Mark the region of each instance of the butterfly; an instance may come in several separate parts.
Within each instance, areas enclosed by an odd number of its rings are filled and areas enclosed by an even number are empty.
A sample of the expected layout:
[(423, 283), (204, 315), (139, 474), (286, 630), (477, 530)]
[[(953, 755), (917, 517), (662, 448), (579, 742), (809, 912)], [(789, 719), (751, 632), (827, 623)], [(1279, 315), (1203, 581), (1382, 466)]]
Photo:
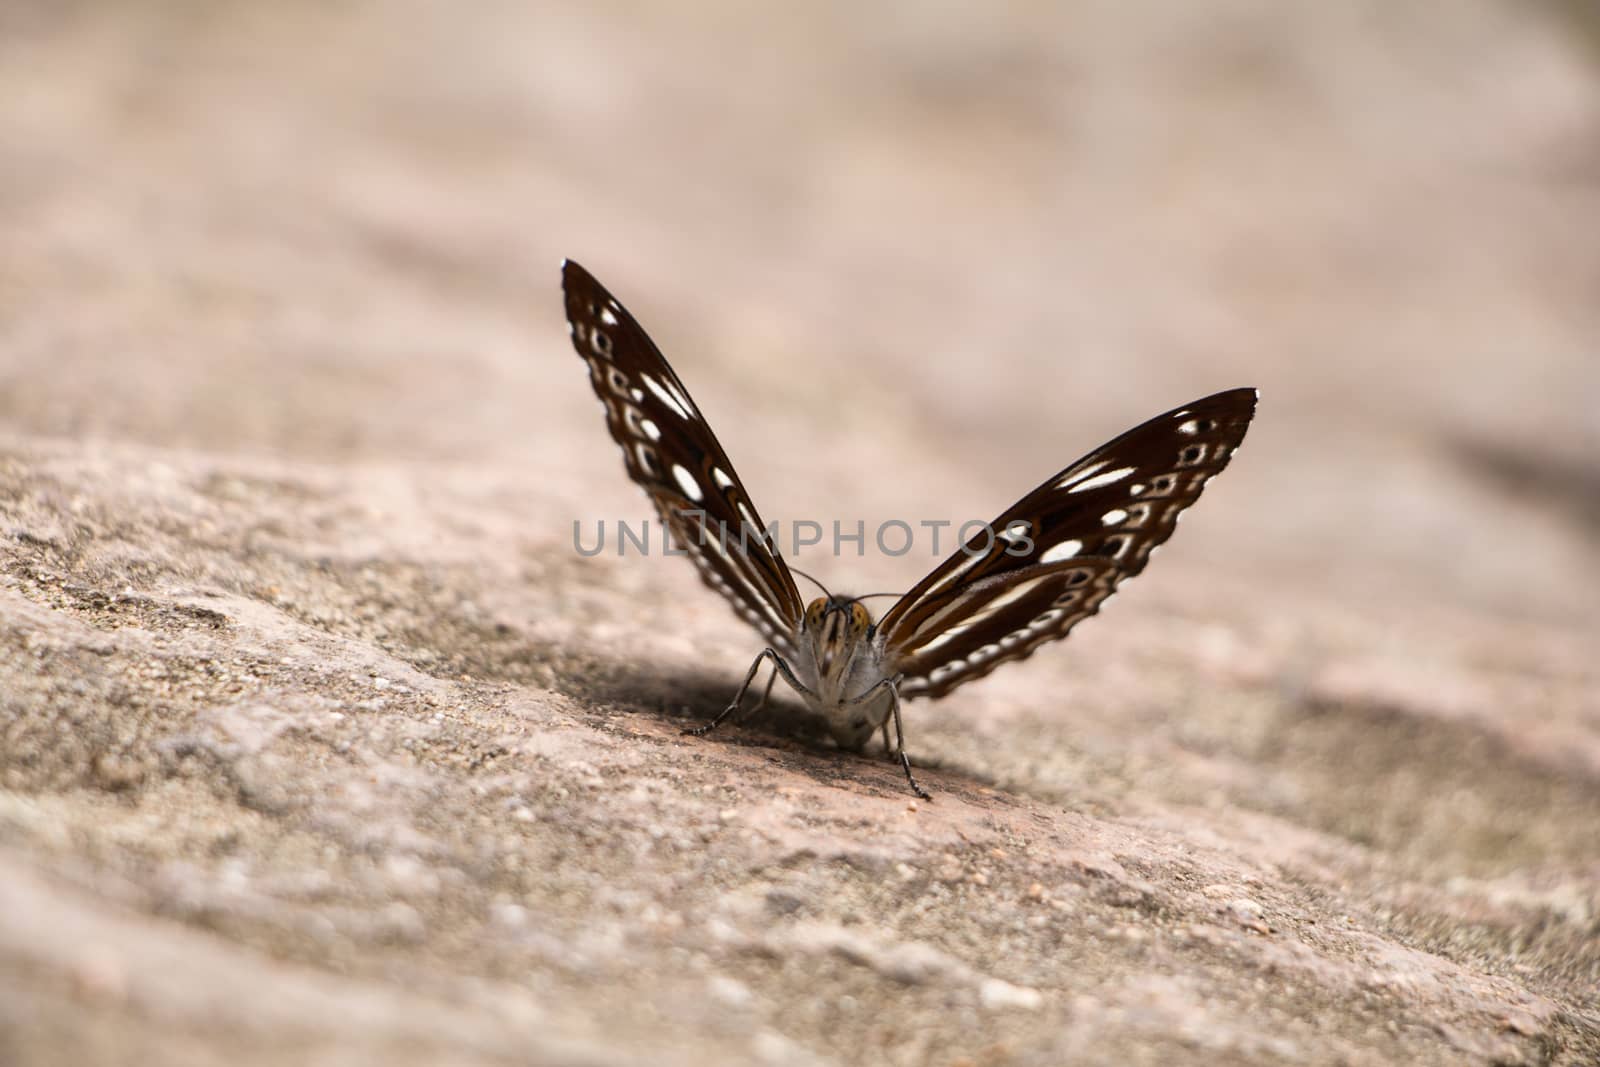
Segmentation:
[[(779, 675), (799, 694), (841, 747), (859, 751), (878, 729), (916, 796), (929, 796), (917, 782), (906, 749), (899, 703), (907, 697), (938, 698), (1060, 637), (1104, 606), (1120, 582), (1138, 575), (1210, 481), (1235, 455), (1254, 413), (1258, 393), (1249, 387), (1219, 392), (1157, 416), (1096, 449), (1042, 483), (967, 542), (874, 621), (861, 599), (826, 593), (806, 603), (731, 463), (682, 382), (632, 315), (584, 268), (569, 259), (562, 265), (565, 306), (572, 343), (584, 361), (632, 480), (648, 494), (663, 522), (701, 575), (766, 642), (729, 705), (709, 723), (686, 732), (702, 736), (739, 710), (764, 661), (773, 668), (755, 712), (764, 706)], [(890, 750), (887, 727), (893, 722), (896, 742)]]

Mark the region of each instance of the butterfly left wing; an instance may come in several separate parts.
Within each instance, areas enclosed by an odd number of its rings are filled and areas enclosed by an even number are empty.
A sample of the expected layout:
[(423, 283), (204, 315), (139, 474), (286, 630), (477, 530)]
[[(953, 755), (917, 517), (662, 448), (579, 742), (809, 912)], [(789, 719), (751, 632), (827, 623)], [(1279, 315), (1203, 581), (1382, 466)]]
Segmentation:
[(898, 601), (879, 623), (890, 671), (904, 676), (898, 690), (904, 695), (938, 697), (1008, 661), (1027, 657), (1040, 645), (1064, 637), (1079, 621), (1096, 613), (1120, 582), (1142, 572), (1155, 548), (1170, 537), (1182, 512), (1197, 500), (1206, 483), (1225, 467), (1242, 440), (1255, 410), (1256, 391), (1247, 388), (1217, 393), (1154, 418), (1100, 447), (1042, 484), (989, 525), (993, 536), (977, 535)]
[(650, 338), (618, 300), (580, 265), (568, 259), (562, 266), (565, 307), (574, 348), (589, 366), (592, 385), (605, 408), (608, 430), (621, 449), (630, 476), (650, 497), (664, 523), (695, 564), (705, 583), (723, 595), (740, 616), (780, 650), (791, 651), (804, 606), (788, 569), (761, 534), (766, 529), (720, 445), (685, 388)]

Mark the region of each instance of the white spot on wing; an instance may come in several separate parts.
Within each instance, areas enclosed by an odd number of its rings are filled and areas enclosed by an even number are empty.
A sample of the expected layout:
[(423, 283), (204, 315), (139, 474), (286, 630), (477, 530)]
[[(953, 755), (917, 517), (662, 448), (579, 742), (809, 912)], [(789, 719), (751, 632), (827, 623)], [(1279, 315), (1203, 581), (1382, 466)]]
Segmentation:
[[(1040, 580), (1024, 582), (984, 603), (961, 623), (949, 626), (927, 643), (917, 646), (917, 655), (926, 655), (993, 616), (1038, 588)], [(974, 593), (963, 596), (958, 596), (953, 603), (932, 616), (915, 632), (919, 635), (937, 627), (944, 618), (959, 617), (968, 603), (982, 594)]]
[(1103, 525), (1110, 526), (1114, 526), (1121, 523), (1129, 516), (1126, 510), (1118, 508), (1113, 508), (1102, 515), (1101, 520)]
[(613, 326), (617, 325), (619, 321), (614, 311), (609, 305), (601, 309), (599, 317), (602, 322), (609, 326)]
[(704, 499), (699, 485), (691, 473), (681, 465), (673, 464), (671, 469), (675, 480), (684, 494), (692, 500), (698, 502)]
[(981, 617), (988, 617), (1030, 593), (1038, 586), (1038, 582), (1021, 584), (1016, 588), (996, 597), (984, 606)]
[(1071, 539), (1059, 543), (1046, 550), (1040, 557), (1039, 562), (1045, 564), (1052, 563), (1072, 558), (1082, 550), (1083, 544), (1081, 540)]
[(946, 644), (967, 630), (968, 626), (953, 626), (931, 641), (917, 648), (917, 655), (925, 655)]
[(661, 384), (672, 396), (677, 402), (680, 408), (686, 413), (686, 417), (692, 415), (694, 411), (694, 406), (683, 391), (672, 380), (663, 380)]
[(718, 538), (711, 538), (711, 546), (728, 564), (733, 575), (745, 589), (747, 599), (765, 618), (760, 627), (766, 634), (783, 635), (787, 624), (780, 613), (768, 588), (768, 580), (747, 553), (741, 550), (736, 533), (719, 526), (722, 536)]
[(1072, 485), (1068, 492), (1077, 493), (1110, 485), (1122, 480), (1134, 472), (1135, 468), (1130, 466), (1116, 469), (1090, 478)]
[(639, 427), (647, 437), (654, 441), (659, 441), (662, 435), (659, 427), (651, 420), (647, 418), (641, 418), (639, 421)]
[(1028, 538), (1031, 527), (1029, 523), (1020, 520), (1010, 524), (1000, 532), (999, 537), (1008, 543), (1013, 544)]
[(664, 404), (681, 417), (687, 420), (691, 417), (686, 405), (680, 403), (676, 396), (654, 377), (649, 375), (643, 375), (642, 380), (647, 388)]
[(1056, 488), (1061, 489), (1067, 489), (1105, 467), (1110, 461), (1104, 460), (1085, 467), (1081, 470), (1070, 472), (1057, 483)]
[(723, 471), (719, 468), (712, 468), (712, 475), (714, 482), (718, 488), (725, 489), (732, 487), (734, 483), (732, 479)]

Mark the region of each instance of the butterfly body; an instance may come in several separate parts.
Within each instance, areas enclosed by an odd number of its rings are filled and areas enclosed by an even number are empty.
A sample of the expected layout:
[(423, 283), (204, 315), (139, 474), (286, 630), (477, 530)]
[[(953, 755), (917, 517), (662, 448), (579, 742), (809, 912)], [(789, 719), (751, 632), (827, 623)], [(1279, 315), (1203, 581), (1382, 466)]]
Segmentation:
[(840, 747), (859, 751), (890, 716), (893, 697), (885, 659), (885, 647), (867, 610), (860, 602), (839, 596), (813, 599), (803, 618), (798, 652), (791, 658), (791, 668), (804, 689), (798, 690), (812, 712), (819, 717)]
[(906, 754), (900, 711), (902, 697), (938, 698), (1061, 637), (1100, 609), (1121, 583), (1139, 574), (1210, 480), (1226, 466), (1243, 439), (1255, 410), (1256, 392), (1245, 387), (1216, 393), (1152, 418), (1080, 458), (1015, 503), (899, 599), (876, 623), (859, 600), (829, 595), (804, 605), (790, 573), (726, 455), (678, 376), (631, 314), (587, 271), (569, 259), (563, 266), (563, 288), (572, 342), (606, 411), (607, 425), (633, 480), (649, 495), (663, 521), (709, 585), (767, 641), (729, 707), (696, 733), (705, 733), (738, 710), (763, 661), (772, 661), (767, 694), (780, 674), (822, 721), (841, 747), (859, 750), (879, 727), (896, 726), (895, 751), (912, 789), (920, 795)]

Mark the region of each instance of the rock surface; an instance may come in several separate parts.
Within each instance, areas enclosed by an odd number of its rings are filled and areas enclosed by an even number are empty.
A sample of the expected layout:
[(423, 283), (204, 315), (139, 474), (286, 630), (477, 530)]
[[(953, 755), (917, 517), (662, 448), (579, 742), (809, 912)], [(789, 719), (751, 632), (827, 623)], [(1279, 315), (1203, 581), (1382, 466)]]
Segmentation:
[[(773, 1064), (1592, 1064), (1600, 1061), (1600, 478), (1600, 302), (1600, 39), (1577, 5), (1217, 2), (1165, 11), (1096, 4), (1022, 7), (622, 5), (11, 3), (0, 15), (0, 927), (0, 1063)], [(679, 731), (720, 709), (758, 645), (681, 561), (575, 553), (572, 524), (644, 519), (564, 336), (555, 264), (578, 257), (630, 303), (690, 384), (769, 519), (985, 518), (1087, 447), (1204, 391), (1254, 383), (1264, 395), (1248, 444), (1144, 579), (1066, 642), (937, 703), (907, 706), (909, 744), (935, 800), (917, 803), (878, 755), (844, 755), (775, 717), (696, 740)], [(907, 588), (933, 561), (925, 545), (903, 558), (801, 553), (798, 564), (849, 589)]]

